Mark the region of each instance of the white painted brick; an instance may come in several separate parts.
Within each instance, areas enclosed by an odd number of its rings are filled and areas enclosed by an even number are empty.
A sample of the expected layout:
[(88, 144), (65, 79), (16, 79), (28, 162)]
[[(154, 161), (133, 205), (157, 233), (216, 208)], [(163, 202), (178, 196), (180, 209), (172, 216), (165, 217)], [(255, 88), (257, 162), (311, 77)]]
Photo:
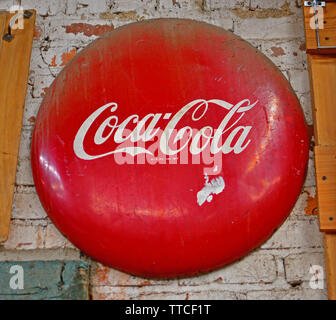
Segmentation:
[(51, 222), (47, 227), (46, 229), (45, 240), (45, 248), (49, 249), (62, 248), (66, 247), (70, 248), (74, 248), (74, 247), (58, 230)]
[(315, 171), (314, 155), (312, 151), (310, 151), (309, 154), (308, 169), (306, 179), (304, 185), (306, 187), (316, 186)]
[(302, 41), (299, 39), (288, 41), (262, 41), (262, 52), (277, 66), (281, 68), (293, 68), (298, 69), (302, 68), (302, 69), (306, 68), (307, 64), (306, 53), (302, 49)]
[(165, 284), (167, 285), (172, 283), (172, 281), (162, 280), (158, 280), (146, 279), (139, 277), (133, 276), (129, 274), (107, 267), (97, 262), (92, 269), (94, 270), (92, 280), (92, 284), (98, 286), (107, 286), (111, 287), (118, 286), (141, 286), (152, 285)]
[(21, 133), (20, 144), (19, 155), (19, 159), (30, 159), (31, 142), (32, 136), (32, 130), (27, 129), (23, 129)]
[(53, 81), (54, 79), (50, 74), (48, 75), (35, 75), (34, 80), (34, 85), (32, 94), (34, 98), (43, 98), (47, 90)]
[(204, 284), (215, 282), (219, 284), (236, 283), (272, 283), (277, 278), (277, 272), (275, 260), (273, 256), (269, 254), (263, 254), (258, 252), (254, 252), (241, 260), (233, 264), (231, 264), (218, 270), (199, 276), (179, 280), (179, 285), (184, 286)]
[(117, 1), (113, 1), (112, 8), (112, 12), (125, 12), (137, 10), (142, 7), (149, 8), (153, 7), (156, 3), (156, 1), (150, 0), (140, 1), (142, 0), (115, 0)]
[(35, 123), (36, 117), (42, 101), (42, 99), (30, 99), (29, 96), (27, 96), (25, 106), (23, 120), (23, 126), (33, 126)]
[(307, 205), (308, 196), (313, 197), (311, 198), (315, 197), (316, 193), (316, 187), (314, 186), (310, 186), (312, 187), (305, 187), (294, 207), (292, 211), (291, 216), (302, 217), (308, 218), (306, 215), (305, 209)]
[(60, 13), (65, 13), (66, 4), (66, 0), (49, 0), (49, 8), (48, 13), (51, 17), (52, 16), (56, 15)]
[(235, 23), (235, 33), (243, 38), (248, 39), (262, 39), (266, 40), (275, 39), (285, 39), (304, 38), (304, 29), (302, 26), (302, 21), (296, 17), (292, 16), (287, 17), (278, 18), (258, 19), (254, 18), (248, 19), (241, 19)]
[(16, 192), (14, 196), (13, 204), (12, 219), (44, 219), (47, 217), (46, 213), (43, 208), (36, 193), (35, 188), (32, 187), (28, 189), (28, 192)]
[(293, 88), (297, 93), (302, 94), (310, 92), (309, 75), (307, 70), (289, 70), (289, 76), (290, 82)]
[(159, 3), (159, 9), (185, 9), (198, 8), (196, 7), (200, 5), (196, 3), (198, 2), (197, 1), (183, 0), (176, 0), (175, 2), (172, 0), (160, 0)]
[(314, 248), (323, 247), (323, 241), (321, 232), (319, 230), (318, 220), (316, 216), (313, 216), (306, 220), (299, 220), (287, 219), (281, 227), (274, 234), (267, 242), (262, 245), (262, 248), (268, 249), (273, 248), (273, 249), (277, 248), (281, 249), (286, 248)]
[(253, 9), (259, 8), (266, 9), (280, 8), (285, 5), (289, 3), (290, 7), (294, 9), (294, 8), (298, 9), (296, 6), (295, 1), (281, 0), (266, 0), (268, 1), (260, 0), (251, 0), (250, 4), (250, 8)]
[(35, 9), (38, 15), (46, 16), (48, 15), (49, 7), (49, 3), (48, 1), (32, 0), (22, 0), (21, 3), (24, 9)]
[(293, 288), (280, 290), (273, 290), (265, 291), (267, 290), (256, 291), (252, 291), (247, 293), (247, 299), (250, 300), (327, 300), (327, 295), (326, 290), (310, 289), (304, 289), (300, 287)]
[(173, 300), (209, 300), (207, 299), (216, 300), (242, 300), (246, 299), (246, 294), (239, 292), (230, 291), (221, 289), (211, 289), (204, 287), (196, 289), (194, 288), (169, 288), (161, 287), (157, 288), (153, 287), (116, 287), (112, 288), (102, 286), (104, 287), (93, 287), (92, 294), (92, 298), (96, 300), (125, 300), (123, 299), (131, 300)]
[(71, 15), (76, 13), (77, 5), (78, 1), (76, 0), (67, 0), (66, 3), (66, 13), (67, 15)]
[(12, 249), (23, 250), (43, 248), (44, 239), (45, 235), (45, 229), (43, 226), (33, 225), (28, 225), (12, 223), (10, 229), (10, 231), (8, 239), (3, 245), (5, 249)]
[(12, 7), (10, 6), (16, 5), (16, 1), (12, 0), (1, 0), (0, 3), (0, 10), (8, 10)]
[(16, 177), (16, 184), (19, 185), (34, 185), (34, 182), (31, 169), (31, 164), (30, 159), (25, 159), (21, 160), (19, 159), (18, 161)]
[[(310, 273), (311, 266), (316, 265), (320, 266), (324, 269), (324, 253), (312, 253), (308, 252), (310, 253), (292, 254), (288, 255), (284, 260), (285, 267), (286, 273), (286, 279), (289, 283), (293, 283), (299, 281), (304, 281), (309, 282), (314, 274)], [(318, 276), (322, 278), (320, 279), (325, 279), (325, 271), (324, 273)]]
[(105, 12), (108, 8), (107, 4), (107, 0), (79, 0), (78, 2), (81, 4), (88, 6), (88, 8), (89, 12), (93, 14), (96, 13), (100, 13)]
[(312, 108), (312, 104), (311, 99), (310, 92), (305, 92), (307, 93), (299, 94), (298, 97), (303, 110), (307, 124), (312, 125), (313, 123)]
[(221, 9), (225, 9), (239, 7), (248, 7), (249, 1), (247, 0), (239, 0), (241, 1), (233, 0), (224, 0), (226, 1), (220, 0), (203, 0), (203, 4), (204, 10), (208, 11)]

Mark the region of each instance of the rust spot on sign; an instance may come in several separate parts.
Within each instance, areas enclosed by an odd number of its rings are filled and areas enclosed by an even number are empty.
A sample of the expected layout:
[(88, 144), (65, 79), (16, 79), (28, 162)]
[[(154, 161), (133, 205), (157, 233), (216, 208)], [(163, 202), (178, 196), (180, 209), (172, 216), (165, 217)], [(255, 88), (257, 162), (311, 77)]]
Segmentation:
[(103, 25), (97, 24), (99, 25), (94, 25), (83, 23), (73, 23), (73, 24), (63, 27), (66, 29), (66, 33), (71, 33), (75, 34), (82, 33), (87, 36), (89, 37), (94, 35), (97, 36), (103, 35), (105, 33), (114, 29), (114, 25)]

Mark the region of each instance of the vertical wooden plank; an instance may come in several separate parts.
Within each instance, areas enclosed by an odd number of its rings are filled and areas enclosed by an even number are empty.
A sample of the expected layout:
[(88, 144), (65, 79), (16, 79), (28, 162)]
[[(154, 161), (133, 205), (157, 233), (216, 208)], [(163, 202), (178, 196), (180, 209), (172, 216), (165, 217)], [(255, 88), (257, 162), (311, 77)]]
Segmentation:
[(318, 145), (327, 146), (331, 146), (336, 145), (336, 124), (335, 126), (336, 112), (335, 94), (336, 84), (336, 55), (324, 55), (308, 54), (308, 58), (311, 84), (311, 90), (313, 102), (314, 127), (315, 131), (315, 139)]
[(336, 300), (336, 267), (335, 269), (336, 263), (336, 233), (325, 233), (324, 236), (324, 243), (325, 255), (327, 279), (329, 279), (328, 282), (328, 296), (330, 300)]
[[(312, 17), (310, 8), (304, 7), (304, 1), (302, 1), (307, 51), (313, 107), (314, 125), (316, 146), (315, 149), (315, 156), (317, 187), (317, 195), (319, 207), (319, 214), (320, 228), (324, 233), (324, 245), (327, 277), (328, 295), (329, 299), (336, 300), (336, 245), (335, 220), (336, 210), (335, 206), (336, 192), (335, 186), (336, 176), (336, 127), (334, 122), (336, 118), (336, 105), (334, 97), (336, 86), (336, 49), (317, 49), (316, 31), (310, 24)], [(336, 2), (327, 1), (326, 6), (323, 10), (324, 16), (324, 27), (320, 32), (321, 45), (324, 46), (336, 45), (335, 31), (336, 29)]]
[(316, 146), (314, 150), (315, 152), (315, 164), (316, 174), (317, 190), (318, 198), (319, 216), (320, 230), (327, 232), (336, 232), (336, 146)]
[[(6, 13), (4, 11), (0, 11), (0, 34), (1, 38), (4, 32), (6, 17)], [(2, 42), (0, 39), (0, 54), (1, 52)]]
[[(34, 10), (34, 15), (30, 18), (24, 20), (24, 30), (13, 30), (15, 37), (11, 42), (4, 41), (1, 34), (0, 69), (1, 75), (0, 80), (0, 178), (0, 242), (5, 241), (8, 237), (16, 171), (17, 159), (19, 148), (23, 112), (27, 86), (31, 52), (36, 14)], [(6, 13), (5, 32), (10, 19), (14, 14)]]

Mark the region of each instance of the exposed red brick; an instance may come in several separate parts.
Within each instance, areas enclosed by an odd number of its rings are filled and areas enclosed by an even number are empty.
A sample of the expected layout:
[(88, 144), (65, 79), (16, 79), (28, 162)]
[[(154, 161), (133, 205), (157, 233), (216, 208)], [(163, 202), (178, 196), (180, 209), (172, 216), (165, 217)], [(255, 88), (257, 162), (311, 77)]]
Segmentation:
[(304, 210), (305, 210), (306, 215), (317, 215), (318, 213), (317, 195), (316, 193), (314, 197), (312, 197), (308, 191), (305, 191), (305, 194), (306, 192), (308, 196), (307, 203), (307, 204)]
[(43, 32), (41, 27), (36, 25), (34, 29), (34, 33), (33, 35), (34, 39), (39, 39), (41, 36)]
[(57, 66), (56, 61), (56, 57), (55, 55), (52, 59), (51, 64), (50, 62), (50, 67), (56, 67)]
[(43, 97), (47, 91), (48, 89), (48, 87), (46, 87), (42, 89), (44, 91), (41, 93), (41, 97)]
[(271, 56), (274, 57), (282, 56), (286, 54), (285, 53), (283, 49), (284, 48), (278, 47), (272, 46), (274, 47), (271, 47), (272, 52)]
[(101, 265), (97, 269), (98, 282), (101, 283), (105, 284), (108, 279), (108, 274), (109, 270), (108, 268)]
[(114, 29), (114, 25), (98, 25), (100, 24), (94, 25), (83, 23), (74, 23), (72, 24), (64, 27), (66, 31), (66, 33), (71, 33), (75, 34), (82, 33), (87, 36), (89, 37), (94, 35), (97, 36), (103, 35), (105, 33)]
[[(28, 121), (28, 122), (33, 123), (35, 122), (36, 118), (33, 116), (29, 118)], [(30, 207), (31, 207), (31, 206), (30, 205)]]
[(63, 53), (61, 57), (62, 61), (63, 62), (59, 65), (61, 66), (65, 66), (76, 54), (77, 50), (75, 48), (73, 49), (68, 52)]

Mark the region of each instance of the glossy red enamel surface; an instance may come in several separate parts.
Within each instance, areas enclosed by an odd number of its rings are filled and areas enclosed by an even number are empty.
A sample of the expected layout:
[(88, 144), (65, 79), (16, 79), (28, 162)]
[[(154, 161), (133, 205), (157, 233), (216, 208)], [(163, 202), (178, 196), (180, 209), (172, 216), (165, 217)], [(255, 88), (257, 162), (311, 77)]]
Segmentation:
[[(250, 45), (231, 33), (207, 24), (189, 20), (161, 19), (141, 22), (122, 27), (95, 41), (75, 57), (57, 77), (47, 92), (37, 117), (32, 146), (32, 168), (37, 191), (44, 208), (59, 230), (76, 246), (87, 254), (109, 266), (134, 274), (152, 277), (168, 277), (188, 275), (215, 269), (241, 257), (264, 242), (286, 218), (299, 196), (305, 177), (308, 158), (308, 140), (306, 124), (299, 103), (288, 82), (271, 62)], [(217, 130), (224, 119), (230, 119), (221, 133), (223, 148), (218, 152), (210, 155), (210, 162), (192, 160), (190, 140), (183, 153), (175, 154), (176, 164), (163, 162), (174, 157), (162, 153), (156, 154), (151, 147), (160, 136), (139, 146), (153, 154), (111, 153), (120, 147), (117, 132), (122, 133), (122, 123), (130, 133), (147, 116), (146, 128), (156, 114), (158, 120), (151, 132), (158, 128), (164, 130), (169, 122), (181, 115), (175, 126), (178, 131), (189, 126), (196, 131), (207, 126)], [(227, 115), (243, 99), (249, 99), (231, 116)], [(136, 163), (119, 164), (120, 157)], [(174, 143), (169, 141), (169, 150), (174, 150)], [(123, 122), (132, 115), (136, 115), (128, 122)], [(182, 157), (187, 164), (178, 163)], [(194, 101), (194, 106), (183, 108)], [(213, 136), (209, 141), (209, 146), (214, 140)]]

